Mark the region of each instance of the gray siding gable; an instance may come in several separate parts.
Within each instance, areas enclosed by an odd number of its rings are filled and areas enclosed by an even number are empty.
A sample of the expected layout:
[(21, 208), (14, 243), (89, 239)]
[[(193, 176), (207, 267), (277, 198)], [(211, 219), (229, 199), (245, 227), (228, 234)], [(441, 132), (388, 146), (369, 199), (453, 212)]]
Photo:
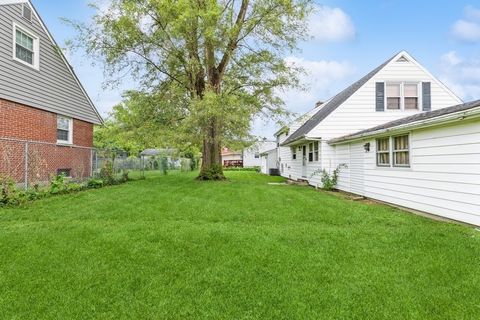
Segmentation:
[[(33, 6), (28, 2), (33, 11), (31, 23), (22, 17), (22, 3), (8, 4), (2, 5), (0, 0), (0, 98), (32, 107), (96, 124), (103, 124), (102, 119), (88, 95), (55, 42)], [(13, 59), (13, 27), (14, 23), (26, 31), (39, 38), (40, 54), (39, 70), (34, 69)]]

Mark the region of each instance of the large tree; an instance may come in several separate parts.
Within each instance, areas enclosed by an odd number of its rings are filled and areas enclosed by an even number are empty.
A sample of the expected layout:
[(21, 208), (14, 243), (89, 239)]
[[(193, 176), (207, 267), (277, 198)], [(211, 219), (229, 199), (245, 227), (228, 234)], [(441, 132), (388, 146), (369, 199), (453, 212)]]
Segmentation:
[(79, 35), (74, 43), (85, 48), (89, 55), (102, 60), (112, 85), (126, 76), (136, 80), (144, 93), (156, 97), (160, 108), (169, 109), (167, 113), (178, 117), (174, 126), (179, 135), (201, 140), (202, 154), (202, 166), (199, 179), (223, 179), (221, 160), (221, 146), (230, 139), (247, 136), (253, 118), (261, 114), (271, 117), (279, 116), (285, 111), (278, 93), (289, 87), (298, 85), (298, 70), (285, 62), (284, 56), (296, 48), (297, 42), (308, 35), (307, 19), (312, 6), (312, 0), (112, 0), (107, 9), (99, 9), (90, 24), (73, 23)]

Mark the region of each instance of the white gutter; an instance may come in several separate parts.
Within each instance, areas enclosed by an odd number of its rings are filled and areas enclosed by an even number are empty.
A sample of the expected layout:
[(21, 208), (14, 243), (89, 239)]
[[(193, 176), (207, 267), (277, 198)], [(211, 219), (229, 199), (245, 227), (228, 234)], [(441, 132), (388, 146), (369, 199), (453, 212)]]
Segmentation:
[(347, 142), (359, 140), (369, 137), (388, 133), (396, 131), (407, 130), (415, 129), (420, 127), (424, 128), (434, 126), (440, 124), (453, 122), (466, 119), (464, 118), (480, 115), (480, 106), (472, 109), (464, 111), (461, 111), (441, 116), (409, 123), (388, 128), (365, 133), (357, 135), (349, 136), (344, 138), (332, 139), (328, 142), (331, 145), (341, 144)]

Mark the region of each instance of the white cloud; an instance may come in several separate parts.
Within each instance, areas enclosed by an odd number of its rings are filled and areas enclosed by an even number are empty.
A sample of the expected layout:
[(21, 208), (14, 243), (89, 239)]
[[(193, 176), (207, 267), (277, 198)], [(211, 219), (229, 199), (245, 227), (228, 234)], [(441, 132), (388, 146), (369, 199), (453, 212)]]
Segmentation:
[(464, 18), (456, 21), (452, 27), (452, 34), (454, 38), (460, 41), (471, 42), (476, 42), (480, 41), (480, 9), (471, 6), (467, 6), (464, 10)]
[(310, 18), (309, 24), (310, 34), (313, 38), (319, 41), (329, 41), (336, 42), (340, 41), (351, 40), (355, 38), (356, 32), (354, 25), (351, 19), (342, 9), (325, 6), (319, 6), (315, 8), (314, 12)]
[(338, 82), (342, 83), (347, 78), (352, 75), (355, 69), (347, 62), (343, 62), (323, 60), (307, 60), (303, 58), (291, 56), (286, 58), (286, 62), (291, 65), (302, 68), (306, 71), (305, 75), (301, 76), (301, 83), (307, 87), (306, 91), (291, 90), (285, 93), (283, 97), (290, 111), (302, 113), (313, 108), (318, 100), (324, 101), (334, 95), (338, 90)]
[(447, 53), (443, 55), (442, 55), (441, 59), (442, 65), (447, 66), (454, 66), (460, 64), (462, 61), (455, 51), (451, 51)]
[[(301, 77), (301, 83), (307, 87), (305, 91), (299, 90), (289, 90), (280, 94), (284, 101), (288, 110), (299, 115), (303, 114), (313, 109), (318, 101), (326, 101), (346, 86), (350, 77), (354, 74), (355, 69), (350, 63), (346, 62), (323, 60), (308, 60), (303, 58), (291, 56), (286, 58), (286, 62), (292, 65), (303, 68), (307, 73)], [(257, 119), (253, 125), (254, 128), (253, 133), (263, 137), (272, 138), (273, 133), (278, 130), (278, 126), (273, 122), (265, 122)]]
[(441, 73), (440, 80), (446, 84), (450, 88), (459, 96), (466, 101), (478, 99), (480, 98), (480, 57), (473, 57), (465, 58), (461, 57), (454, 51), (442, 55), (441, 60)]

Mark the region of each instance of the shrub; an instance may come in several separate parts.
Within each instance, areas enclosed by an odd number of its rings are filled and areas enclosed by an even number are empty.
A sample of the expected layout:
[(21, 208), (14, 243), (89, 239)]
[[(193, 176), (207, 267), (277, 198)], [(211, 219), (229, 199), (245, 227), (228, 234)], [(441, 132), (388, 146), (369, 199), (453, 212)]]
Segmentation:
[(166, 175), (167, 175), (169, 167), (168, 160), (166, 157), (162, 157), (161, 159), (161, 163), (159, 164), (161, 164), (160, 168), (163, 174)]
[(68, 184), (67, 185), (67, 191), (70, 193), (81, 191), (85, 188), (84, 185), (83, 185), (76, 183), (70, 183)]
[(120, 176), (117, 180), (118, 183), (124, 183), (129, 181), (130, 180), (129, 175), (129, 171), (127, 170), (123, 170)]
[(327, 190), (325, 191), (330, 191), (334, 190), (337, 184), (338, 180), (338, 176), (342, 168), (347, 168), (347, 164), (341, 164), (332, 172), (331, 176), (324, 168), (322, 171), (322, 175), (321, 179), (322, 183), (322, 189)]
[(50, 182), (50, 193), (53, 194), (60, 194), (65, 193), (68, 191), (67, 186), (66, 175), (62, 174), (53, 177)]
[(218, 165), (213, 165), (207, 170), (202, 170), (198, 178), (196, 179), (201, 180), (223, 180), (225, 179), (223, 175), (223, 168), (222, 166), (217, 164)]
[(20, 191), (16, 186), (14, 181), (10, 178), (2, 177), (0, 180), (0, 205), (4, 206), (7, 205), (17, 205), (22, 203), (26, 201), (27, 199), (25, 192)]
[(99, 179), (91, 179), (87, 182), (87, 186), (88, 188), (97, 189), (103, 187), (104, 183), (103, 180)]
[(113, 166), (112, 162), (108, 161), (107, 161), (101, 169), (100, 172), (100, 179), (104, 181), (102, 182), (107, 185), (110, 185), (115, 184), (116, 180), (115, 179)]

